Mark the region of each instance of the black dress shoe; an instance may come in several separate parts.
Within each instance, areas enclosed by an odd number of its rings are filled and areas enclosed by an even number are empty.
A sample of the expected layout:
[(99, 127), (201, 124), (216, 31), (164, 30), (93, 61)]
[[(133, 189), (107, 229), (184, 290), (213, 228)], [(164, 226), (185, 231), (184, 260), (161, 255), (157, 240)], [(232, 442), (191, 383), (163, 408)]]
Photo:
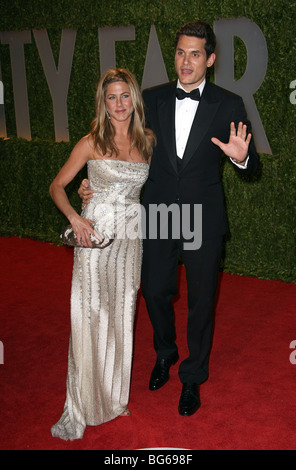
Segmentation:
[(171, 366), (177, 362), (179, 358), (178, 353), (175, 353), (174, 355), (167, 359), (157, 359), (156, 363), (152, 371), (149, 384), (149, 389), (152, 391), (158, 390), (160, 388), (169, 380), (169, 370)]
[(199, 387), (195, 384), (187, 383), (183, 383), (182, 391), (179, 403), (179, 414), (183, 416), (189, 416), (195, 413), (199, 409), (201, 405), (199, 393)]

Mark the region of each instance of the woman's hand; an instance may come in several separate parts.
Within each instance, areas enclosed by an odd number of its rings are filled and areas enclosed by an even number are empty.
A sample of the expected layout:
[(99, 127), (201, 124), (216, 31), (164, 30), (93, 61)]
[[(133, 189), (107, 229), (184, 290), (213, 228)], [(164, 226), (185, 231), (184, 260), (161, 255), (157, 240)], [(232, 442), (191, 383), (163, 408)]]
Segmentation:
[(92, 220), (84, 218), (77, 214), (69, 219), (76, 236), (79, 246), (86, 247), (92, 247), (92, 243), (90, 238), (90, 234), (97, 238), (102, 243), (102, 239), (94, 229), (93, 227), (95, 223)]

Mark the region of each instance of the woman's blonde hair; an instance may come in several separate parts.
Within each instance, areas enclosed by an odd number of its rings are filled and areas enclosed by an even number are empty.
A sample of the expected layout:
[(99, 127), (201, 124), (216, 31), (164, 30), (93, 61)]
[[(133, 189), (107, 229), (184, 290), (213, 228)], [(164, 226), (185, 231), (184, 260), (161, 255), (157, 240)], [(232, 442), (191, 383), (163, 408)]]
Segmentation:
[(131, 149), (136, 148), (146, 161), (152, 155), (152, 150), (154, 143), (152, 138), (148, 139), (148, 134), (145, 130), (145, 119), (143, 102), (140, 90), (137, 82), (132, 73), (127, 70), (122, 68), (117, 69), (111, 69), (104, 73), (99, 82), (97, 88), (95, 103), (96, 116), (91, 125), (92, 129), (90, 133), (94, 142), (95, 149), (104, 155), (109, 156), (114, 155), (118, 156), (119, 152), (114, 140), (115, 134), (115, 130), (107, 114), (106, 103), (106, 92), (109, 85), (115, 82), (122, 81), (126, 83), (129, 87), (134, 110), (131, 119), (129, 127), (129, 134), (131, 142)]

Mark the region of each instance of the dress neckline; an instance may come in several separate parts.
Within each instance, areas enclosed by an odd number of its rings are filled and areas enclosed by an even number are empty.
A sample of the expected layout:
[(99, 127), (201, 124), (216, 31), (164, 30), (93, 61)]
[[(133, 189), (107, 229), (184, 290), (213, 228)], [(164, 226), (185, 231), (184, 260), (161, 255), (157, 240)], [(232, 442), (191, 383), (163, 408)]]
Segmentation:
[(123, 163), (131, 163), (142, 164), (149, 165), (148, 162), (129, 161), (125, 160), (117, 159), (118, 160), (113, 159), (103, 158), (100, 158), (96, 159), (91, 159), (87, 161), (89, 162), (102, 161), (109, 162), (111, 161)]

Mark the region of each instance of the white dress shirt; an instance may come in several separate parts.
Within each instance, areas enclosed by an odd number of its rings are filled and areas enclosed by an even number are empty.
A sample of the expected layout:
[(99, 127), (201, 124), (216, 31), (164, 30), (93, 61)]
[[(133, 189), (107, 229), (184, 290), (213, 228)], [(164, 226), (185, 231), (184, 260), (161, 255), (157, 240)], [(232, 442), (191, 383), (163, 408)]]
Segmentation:
[[(182, 160), (187, 143), (192, 124), (200, 101), (196, 101), (189, 98), (184, 98), (182, 101), (176, 98), (175, 119), (175, 132), (176, 144), (177, 156)], [(199, 86), (200, 95), (201, 97), (206, 81), (205, 78)], [(248, 156), (245, 166), (239, 164), (235, 162), (231, 159), (234, 164), (240, 168), (246, 169), (249, 157)], [(183, 88), (178, 80), (177, 84), (177, 88), (182, 88), (185, 92), (187, 91)]]
[[(177, 157), (183, 158), (184, 153), (187, 143), (189, 135), (192, 125), (199, 103), (200, 102), (187, 98), (180, 100), (176, 99), (175, 124)], [(198, 86), (201, 95), (205, 85), (205, 80)], [(182, 89), (186, 91), (180, 84), (178, 79), (177, 87)]]

